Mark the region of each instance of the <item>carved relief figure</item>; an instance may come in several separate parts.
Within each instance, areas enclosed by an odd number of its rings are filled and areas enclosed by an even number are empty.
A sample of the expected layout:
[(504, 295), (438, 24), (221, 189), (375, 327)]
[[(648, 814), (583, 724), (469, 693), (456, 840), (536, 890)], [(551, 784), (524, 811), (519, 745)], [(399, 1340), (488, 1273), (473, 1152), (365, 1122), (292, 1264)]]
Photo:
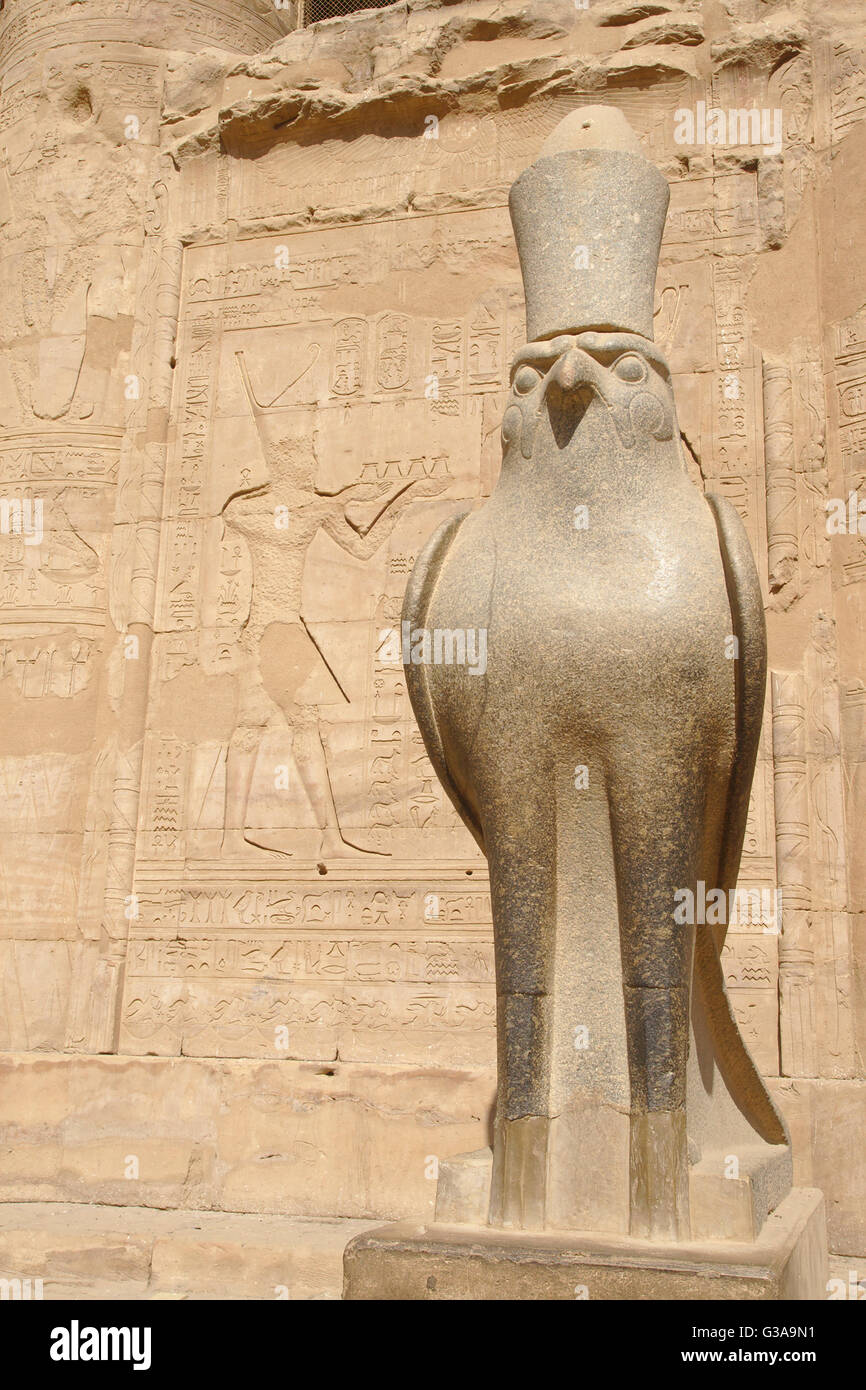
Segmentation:
[[(317, 459), (313, 415), (297, 407), (263, 406), (258, 402), (242, 352), (237, 359), (247, 398), (266, 456), (271, 483), (237, 491), (222, 508), (226, 527), (246, 538), (254, 569), (250, 612), (239, 639), (243, 657), (242, 705), (227, 755), (223, 854), (249, 853), (249, 846), (291, 854), (284, 835), (273, 836), (249, 827), (248, 809), (253, 775), (264, 730), (286, 722), (292, 732), (292, 755), (321, 834), (319, 857), (390, 853), (378, 840), (340, 825), (321, 708), (351, 702), (338, 670), (331, 666), (302, 613), (304, 569), (310, 545), (323, 534), (356, 560), (367, 561), (382, 545), (398, 514), (394, 506), (414, 485), (412, 480), (385, 487), (367, 474), (333, 494), (316, 490)], [(274, 502), (287, 510), (289, 534), (275, 525)], [(439, 482), (421, 491), (441, 490)]]

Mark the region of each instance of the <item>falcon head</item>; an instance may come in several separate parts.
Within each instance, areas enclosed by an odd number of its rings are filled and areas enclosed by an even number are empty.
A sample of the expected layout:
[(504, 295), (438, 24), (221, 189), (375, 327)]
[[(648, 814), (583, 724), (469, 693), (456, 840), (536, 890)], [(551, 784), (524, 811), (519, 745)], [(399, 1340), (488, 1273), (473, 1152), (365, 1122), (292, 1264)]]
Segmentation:
[(518, 446), (523, 459), (531, 458), (537, 427), (547, 413), (554, 441), (564, 450), (578, 430), (613, 428), (623, 448), (631, 449), (650, 440), (671, 441), (677, 428), (670, 370), (661, 352), (648, 339), (632, 333), (588, 331), (529, 343), (519, 350), (512, 365), (510, 398), (502, 422), (503, 452)]

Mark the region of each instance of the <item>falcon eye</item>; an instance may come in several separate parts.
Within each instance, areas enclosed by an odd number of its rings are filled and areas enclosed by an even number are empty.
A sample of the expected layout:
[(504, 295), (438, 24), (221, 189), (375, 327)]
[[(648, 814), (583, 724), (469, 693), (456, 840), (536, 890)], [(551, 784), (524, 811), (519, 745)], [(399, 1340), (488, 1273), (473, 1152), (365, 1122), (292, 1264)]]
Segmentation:
[(540, 375), (534, 368), (527, 364), (523, 364), (516, 372), (512, 385), (515, 392), (520, 395), (524, 395), (531, 391), (539, 383)]
[(640, 383), (646, 380), (648, 373), (647, 366), (641, 357), (633, 353), (629, 353), (620, 357), (613, 365), (613, 370), (621, 380), (634, 384)]

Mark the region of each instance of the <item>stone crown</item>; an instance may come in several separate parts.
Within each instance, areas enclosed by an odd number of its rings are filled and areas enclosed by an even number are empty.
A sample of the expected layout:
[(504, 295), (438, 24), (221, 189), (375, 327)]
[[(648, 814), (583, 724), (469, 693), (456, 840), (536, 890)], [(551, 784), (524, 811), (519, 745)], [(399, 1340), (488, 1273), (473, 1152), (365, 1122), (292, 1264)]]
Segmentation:
[(638, 141), (622, 113), (612, 108), (587, 107), (569, 114), (549, 136), (538, 158), (519, 176), (511, 188), (509, 203), (525, 288), (528, 342), (591, 329), (633, 332), (652, 341), (655, 279), (670, 194), (666, 178), (640, 152)]

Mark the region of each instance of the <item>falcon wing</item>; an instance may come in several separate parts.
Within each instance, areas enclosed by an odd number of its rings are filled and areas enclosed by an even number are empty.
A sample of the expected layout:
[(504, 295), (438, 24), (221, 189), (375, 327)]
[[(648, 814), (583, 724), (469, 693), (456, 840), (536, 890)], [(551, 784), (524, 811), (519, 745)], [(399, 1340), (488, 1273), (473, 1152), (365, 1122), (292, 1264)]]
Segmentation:
[[(429, 669), (427, 665), (410, 663), (404, 666), (410, 700), (429, 758), (439, 779), (459, 814), (481, 849), (485, 853), (483, 834), (477, 813), (461, 793), (449, 769), (442, 737), (438, 727), (429, 685)], [(440, 525), (426, 544), (416, 562), (406, 590), (402, 612), (402, 621), (410, 624), (412, 629), (427, 628), (426, 616), (435, 585), (457, 531), (472, 508), (464, 508)]]

